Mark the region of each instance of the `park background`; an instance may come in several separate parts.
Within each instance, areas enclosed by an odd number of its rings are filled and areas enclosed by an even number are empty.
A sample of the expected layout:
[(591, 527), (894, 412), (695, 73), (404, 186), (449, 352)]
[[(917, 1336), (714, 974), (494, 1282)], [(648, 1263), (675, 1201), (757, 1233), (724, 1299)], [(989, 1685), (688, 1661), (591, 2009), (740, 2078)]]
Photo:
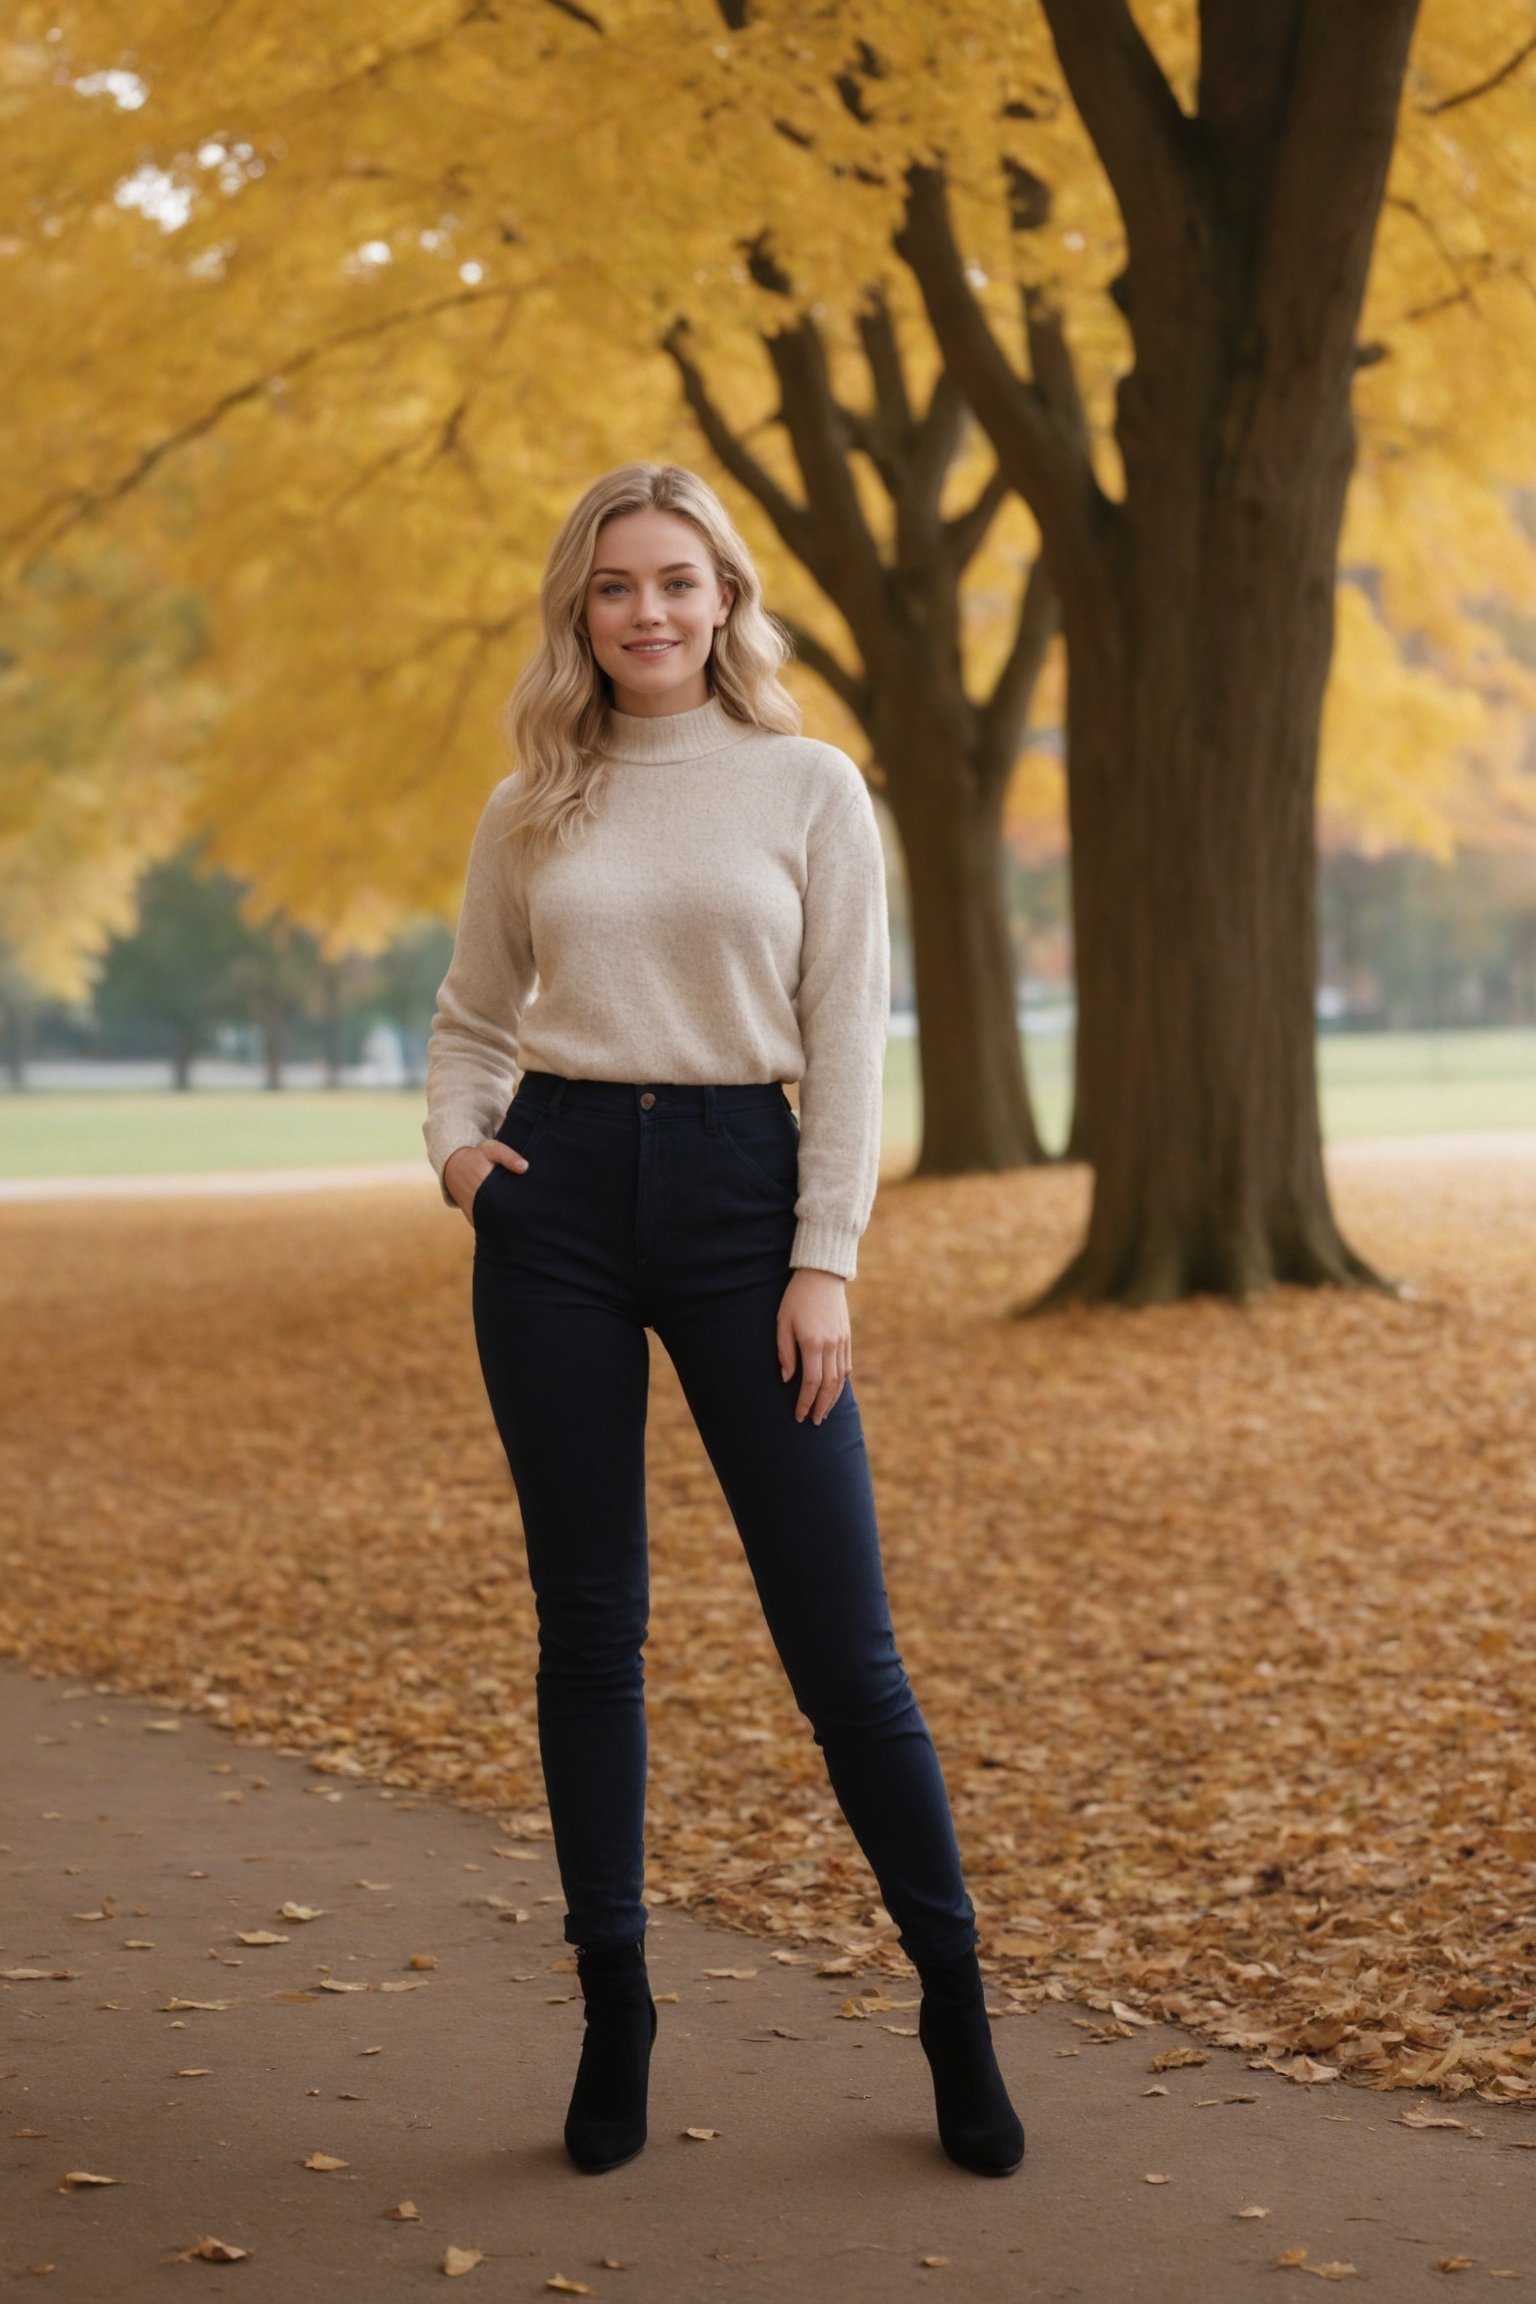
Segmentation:
[[(805, 721), (866, 766), (888, 847), (895, 951), (886, 1174), (854, 1288), (857, 1357), (895, 1616), (951, 1781), (997, 1991), (1018, 2009), (1073, 1994), (1121, 2025), (1167, 2017), (1294, 2078), (1532, 2101), (1536, 2030), (1532, 1411), (1536, 1411), (1536, 482), (1533, 38), (1514, 0), (1237, 11), (1180, 5), (547, 6), (511, 18), (422, 0), (404, 12), (144, 9), (127, 45), (111, 10), (22, 7), (3, 36), (7, 635), (0, 676), (6, 1367), (0, 1651), (28, 1667), (154, 1695), (352, 1775), (536, 1814), (532, 1607), (467, 1326), (467, 1236), (424, 1181), (296, 1193), (67, 1194), (66, 1181), (419, 1159), (422, 1049), (476, 817), (505, 762), (496, 717), (533, 635), (541, 555), (594, 472), (642, 454), (705, 472), (738, 514), (795, 647)], [(902, 1962), (783, 1687), (718, 1491), (661, 1362), (653, 1422), (652, 1897), (894, 1977)]]

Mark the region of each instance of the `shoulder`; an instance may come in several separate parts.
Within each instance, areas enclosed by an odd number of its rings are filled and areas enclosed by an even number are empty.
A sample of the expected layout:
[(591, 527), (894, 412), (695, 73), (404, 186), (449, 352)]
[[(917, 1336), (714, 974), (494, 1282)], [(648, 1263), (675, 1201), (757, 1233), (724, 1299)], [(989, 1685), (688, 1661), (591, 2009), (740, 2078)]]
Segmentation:
[(483, 805), (482, 813), (486, 818), (499, 819), (506, 814), (521, 787), (521, 772), (514, 769), (496, 783), (487, 795)]
[(475, 832), (475, 843), (479, 846), (498, 843), (511, 818), (514, 803), (521, 788), (521, 774), (516, 769), (497, 782), (483, 798)]
[(491, 882), (504, 891), (519, 880), (513, 844), (506, 837), (512, 818), (512, 809), (521, 781), (516, 770), (498, 781), (483, 798), (470, 842), (467, 871), (469, 885), (481, 888)]
[(769, 731), (756, 740), (762, 757), (795, 791), (805, 805), (814, 829), (843, 817), (862, 796), (868, 802), (869, 787), (862, 770), (847, 752), (824, 739), (792, 733)]

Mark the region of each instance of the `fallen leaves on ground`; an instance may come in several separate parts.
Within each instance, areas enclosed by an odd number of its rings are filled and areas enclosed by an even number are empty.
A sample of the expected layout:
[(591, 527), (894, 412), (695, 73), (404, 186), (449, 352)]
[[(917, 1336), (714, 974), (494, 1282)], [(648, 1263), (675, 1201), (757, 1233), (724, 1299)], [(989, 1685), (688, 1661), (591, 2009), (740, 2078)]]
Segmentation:
[[(1349, 1235), (1379, 1265), (1414, 1281), (1414, 1298), (1285, 1289), (1252, 1302), (1008, 1317), (1068, 1253), (1086, 1205), (1082, 1171), (884, 1182), (852, 1295), (855, 1361), (898, 1641), (946, 1768), (993, 1995), (1025, 2008), (1048, 1996), (1167, 2019), (1251, 2056), (1311, 2061), (1358, 2083), (1519, 2102), (1536, 2097), (1536, 1804), (1528, 1763), (1536, 1717), (1536, 1174), (1518, 1162), (1423, 1154), (1341, 1162), (1336, 1195)], [(307, 1751), (321, 1774), (445, 1796), (526, 1837), (546, 1830), (534, 1716), (535, 1623), (511, 1483), (483, 1394), (469, 1319), (469, 1232), (428, 1193), (380, 1189), (218, 1201), (17, 1204), (0, 1211), (0, 1378), (11, 1414), (0, 1463), (0, 1653), (223, 1722), (246, 1744)], [(826, 1956), (818, 1973), (911, 1978), (778, 1664), (723, 1500), (662, 1348), (654, 1338), (649, 1467), (652, 1574), (648, 1900)]]

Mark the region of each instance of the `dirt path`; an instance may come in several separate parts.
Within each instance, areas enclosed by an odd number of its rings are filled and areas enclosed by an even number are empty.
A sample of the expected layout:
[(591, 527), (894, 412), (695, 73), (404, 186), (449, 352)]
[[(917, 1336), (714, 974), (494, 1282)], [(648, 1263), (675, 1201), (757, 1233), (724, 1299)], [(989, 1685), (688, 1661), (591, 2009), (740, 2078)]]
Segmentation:
[[(1024, 2170), (1001, 2183), (971, 2177), (941, 2156), (911, 2008), (842, 2020), (850, 1986), (664, 1907), (651, 1916), (651, 1972), (661, 2003), (647, 2151), (625, 2168), (594, 2179), (569, 2166), (559, 2136), (581, 2025), (549, 1842), (511, 1843), (497, 1820), (337, 1778), (157, 1705), (0, 1669), (0, 1733), (8, 1759), (0, 1857), (0, 2075), (5, 2109), (0, 2285), (74, 2304), (237, 2294), (267, 2304), (436, 2296), (448, 2247), (480, 2251), (465, 2296), (535, 2300), (557, 2275), (611, 2304), (694, 2304), (694, 2299), (893, 2304), (918, 2296), (1200, 2304), (1283, 2298), (1300, 2280), (1275, 2259), (1304, 2248), (1307, 2268), (1346, 2265), (1392, 2304), (1443, 2294), (1452, 2259), (1476, 2292), (1495, 2274), (1536, 2291), (1536, 2122), (1477, 2102), (1428, 2107), (1448, 2127), (1406, 2128), (1416, 2097), (1290, 2084), (1230, 2051), (1153, 2078), (1150, 2061), (1182, 2036), (1157, 2026), (1095, 2044), (1091, 2014), (1061, 2006), (997, 2022), (999, 2053), (1030, 2135)], [(208, 2235), (250, 2252), (240, 2264), (176, 2258)], [(71, 2170), (119, 2179), (112, 2186), (63, 2187)], [(288, 1941), (252, 1947), (237, 1935), (266, 1930)], [(285, 1921), (289, 1900), (319, 1916)]]

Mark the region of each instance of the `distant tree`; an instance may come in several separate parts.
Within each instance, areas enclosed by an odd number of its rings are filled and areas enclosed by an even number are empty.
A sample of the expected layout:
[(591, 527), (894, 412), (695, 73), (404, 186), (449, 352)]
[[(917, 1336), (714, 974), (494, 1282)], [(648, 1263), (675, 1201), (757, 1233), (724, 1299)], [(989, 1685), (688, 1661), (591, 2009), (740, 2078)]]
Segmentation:
[(17, 1090), (27, 1084), (27, 1064), (31, 1048), (34, 1021), (42, 999), (31, 979), (19, 965), (8, 942), (0, 936), (0, 1025), (4, 1038), (4, 1064), (11, 1086)]
[(103, 1021), (124, 1023), (141, 1018), (157, 1026), (168, 1039), (176, 1089), (190, 1089), (192, 1062), (209, 1046), (215, 1026), (248, 1013), (253, 989), (270, 966), (266, 938), (250, 927), (240, 912), (241, 884), (223, 871), (199, 872), (193, 853), (185, 850), (148, 868), (138, 887), (138, 926), (108, 944), (95, 992), (95, 1007)]
[(437, 990), (448, 968), (454, 941), (452, 932), (437, 921), (423, 921), (401, 932), (368, 963), (367, 1003), (397, 1029), (408, 1080), (414, 1087), (424, 1084), (423, 1053), (435, 1007)]

